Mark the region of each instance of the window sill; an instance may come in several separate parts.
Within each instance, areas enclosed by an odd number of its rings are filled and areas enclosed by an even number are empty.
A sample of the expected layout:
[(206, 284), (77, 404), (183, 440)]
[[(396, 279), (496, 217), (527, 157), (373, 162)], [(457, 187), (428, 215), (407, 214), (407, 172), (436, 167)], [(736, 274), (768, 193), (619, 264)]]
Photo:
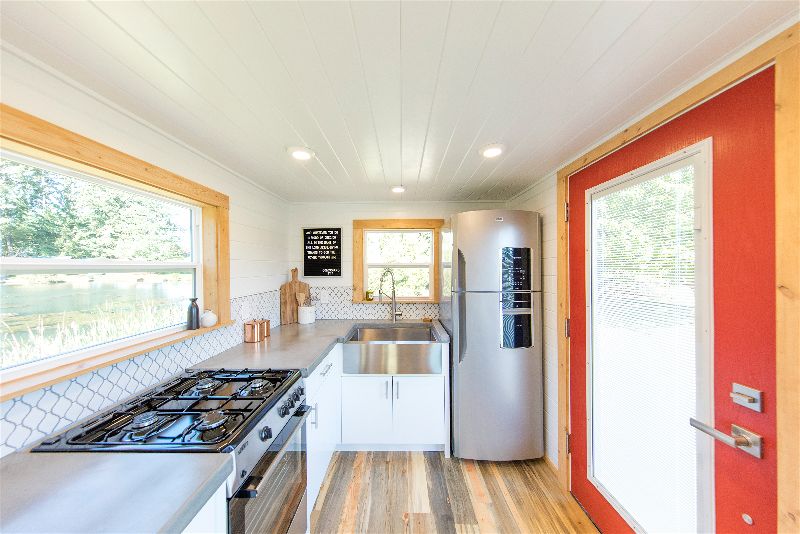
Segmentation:
[(0, 402), (17, 397), (26, 393), (129, 359), (233, 324), (235, 321), (224, 321), (212, 327), (189, 331), (185, 330), (147, 339), (130, 345), (98, 353), (75, 360), (59, 362), (44, 360), (0, 371)]

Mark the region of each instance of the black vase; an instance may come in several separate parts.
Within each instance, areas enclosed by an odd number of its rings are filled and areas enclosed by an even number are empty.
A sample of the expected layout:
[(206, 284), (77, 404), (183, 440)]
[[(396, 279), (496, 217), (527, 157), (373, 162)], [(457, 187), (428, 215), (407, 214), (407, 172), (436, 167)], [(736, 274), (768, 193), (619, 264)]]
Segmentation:
[(200, 313), (199, 308), (197, 302), (197, 298), (190, 298), (191, 303), (188, 308), (187, 317), (187, 330), (195, 330), (199, 329), (200, 325), (200, 319), (199, 321)]

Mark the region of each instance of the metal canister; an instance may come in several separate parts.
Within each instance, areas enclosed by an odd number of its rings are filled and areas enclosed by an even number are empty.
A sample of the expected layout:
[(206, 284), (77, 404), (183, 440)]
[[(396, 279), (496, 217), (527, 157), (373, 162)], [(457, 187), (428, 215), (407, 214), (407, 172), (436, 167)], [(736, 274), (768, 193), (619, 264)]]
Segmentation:
[(248, 321), (244, 323), (244, 341), (247, 343), (255, 343), (259, 342), (263, 339), (261, 335), (261, 331), (259, 325), (257, 321)]
[(255, 320), (258, 325), (260, 337), (260, 340), (264, 340), (270, 336), (270, 321), (262, 319), (260, 320)]

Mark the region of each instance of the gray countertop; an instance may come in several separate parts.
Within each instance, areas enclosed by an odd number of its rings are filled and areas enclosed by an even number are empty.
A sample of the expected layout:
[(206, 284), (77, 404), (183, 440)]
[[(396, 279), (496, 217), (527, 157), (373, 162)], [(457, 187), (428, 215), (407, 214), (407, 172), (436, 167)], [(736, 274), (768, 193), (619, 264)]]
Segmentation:
[(181, 532), (231, 473), (233, 462), (229, 454), (123, 453), (41, 453), (17, 452), (0, 459), (0, 530), (4, 533), (53, 533), (124, 532), (128, 533)]
[[(314, 323), (305, 325), (297, 324), (283, 325), (272, 330), (271, 335), (267, 340), (259, 343), (244, 343), (231, 348), (194, 366), (196, 368), (283, 368), (300, 369), (304, 377), (308, 376), (331, 350), (336, 343), (341, 342), (354, 325), (377, 325), (384, 326), (392, 324), (390, 320), (321, 320)], [(431, 323), (440, 339), (449, 342), (448, 334), (437, 320)], [(400, 320), (401, 324), (419, 324), (421, 320)]]
[[(232, 472), (232, 458), (227, 454), (169, 453), (33, 453), (26, 449), (0, 458), (0, 529), (3, 533), (26, 532), (52, 533), (89, 532), (181, 532)], [(284, 325), (273, 329), (269, 340), (255, 344), (241, 344), (201, 362), (194, 368), (299, 368), (306, 377), (355, 324), (384, 325), (391, 321), (361, 320), (322, 320), (308, 325)], [(440, 339), (450, 340), (439, 322), (432, 323)], [(406, 320), (402, 323), (416, 323), (420, 321)]]

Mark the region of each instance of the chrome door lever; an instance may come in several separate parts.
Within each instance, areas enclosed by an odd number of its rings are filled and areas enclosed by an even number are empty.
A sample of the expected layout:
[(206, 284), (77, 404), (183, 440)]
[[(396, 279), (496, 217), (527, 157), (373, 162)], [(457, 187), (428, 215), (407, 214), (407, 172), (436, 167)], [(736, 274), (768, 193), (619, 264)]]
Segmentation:
[(731, 447), (737, 448), (749, 454), (758, 458), (762, 458), (762, 440), (761, 436), (736, 425), (731, 425), (731, 436), (693, 418), (690, 418), (689, 422), (691, 426), (720, 441)]

